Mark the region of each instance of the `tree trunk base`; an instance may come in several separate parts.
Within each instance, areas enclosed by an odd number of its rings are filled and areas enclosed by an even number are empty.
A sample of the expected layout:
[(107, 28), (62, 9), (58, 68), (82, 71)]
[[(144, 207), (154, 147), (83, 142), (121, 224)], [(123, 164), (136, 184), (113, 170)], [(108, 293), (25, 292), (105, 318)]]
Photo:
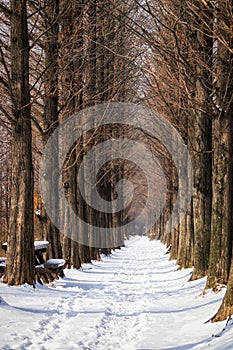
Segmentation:
[(225, 306), (223, 303), (220, 308), (217, 312), (210, 320), (212, 323), (216, 322), (220, 322), (226, 320), (227, 318), (231, 319), (231, 317), (233, 314), (233, 306)]

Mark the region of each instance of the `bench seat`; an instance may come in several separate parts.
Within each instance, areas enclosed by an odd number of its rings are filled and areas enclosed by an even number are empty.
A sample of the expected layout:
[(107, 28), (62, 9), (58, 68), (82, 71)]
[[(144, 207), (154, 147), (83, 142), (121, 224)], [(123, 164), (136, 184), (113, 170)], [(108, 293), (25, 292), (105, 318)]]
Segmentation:
[(50, 259), (45, 262), (45, 263), (37, 265), (36, 266), (36, 272), (43, 273), (47, 271), (45, 270), (55, 270), (61, 268), (63, 268), (65, 264), (65, 260), (63, 259)]
[(44, 264), (45, 268), (52, 269), (56, 269), (60, 267), (63, 267), (65, 264), (65, 260), (63, 259), (51, 259), (47, 260)]
[(52, 282), (56, 278), (60, 277), (64, 277), (64, 273), (63, 268), (64, 270), (65, 260), (63, 259), (50, 259), (45, 262), (45, 263), (37, 265), (36, 266), (36, 271), (37, 279), (40, 284), (43, 284), (42, 280), (46, 283)]

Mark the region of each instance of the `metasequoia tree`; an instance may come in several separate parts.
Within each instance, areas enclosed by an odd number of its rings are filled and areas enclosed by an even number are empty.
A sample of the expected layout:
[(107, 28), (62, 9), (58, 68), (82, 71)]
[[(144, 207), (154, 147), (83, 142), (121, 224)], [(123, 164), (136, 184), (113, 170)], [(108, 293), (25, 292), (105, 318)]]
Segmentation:
[[(59, 100), (58, 79), (58, 54), (59, 14), (59, 1), (47, 1), (42, 8), (33, 3), (30, 4), (30, 12), (29, 21), (31, 48), (30, 57), (31, 77), (32, 103), (34, 134), (34, 139), (35, 150), (40, 149), (39, 156), (35, 152), (34, 163), (38, 160), (49, 138), (59, 123), (59, 113), (58, 104)], [(47, 254), (48, 258), (58, 258), (62, 256), (59, 231), (51, 221), (47, 214), (43, 203), (39, 200), (39, 206), (35, 207), (36, 217), (36, 227), (40, 232), (40, 237), (50, 242), (49, 248)], [(53, 210), (59, 215), (58, 186), (54, 185), (58, 183), (58, 161), (55, 156), (51, 159), (47, 159), (48, 164), (53, 163), (53, 172), (50, 174), (45, 174), (48, 178), (50, 184), (48, 190), (51, 196), (51, 200), (54, 204)], [(35, 182), (38, 188), (38, 178), (36, 177)]]
[[(231, 158), (232, 150), (232, 124), (230, 115), (232, 110), (232, 2), (227, 0), (220, 2), (192, 2), (187, 0), (177, 3), (166, 1), (161, 6), (155, 1), (143, 4), (136, 1), (139, 6), (154, 20), (155, 39), (153, 40), (150, 29), (140, 31), (140, 26), (134, 24), (139, 36), (144, 38), (155, 54), (155, 58), (147, 71), (150, 75), (150, 82), (156, 93), (157, 100), (166, 117), (172, 121), (185, 137), (193, 159), (194, 183), (192, 207), (190, 212), (193, 217), (190, 227), (193, 227), (194, 250), (193, 255), (194, 268), (192, 279), (198, 278), (207, 274), (207, 288), (216, 288), (219, 283), (228, 283), (226, 296), (219, 311), (213, 320), (223, 319), (232, 313), (232, 271), (229, 276), (230, 265), (232, 254), (232, 162)], [(190, 246), (190, 240), (185, 240), (183, 223), (180, 224), (180, 231), (178, 261), (183, 263), (186, 256), (186, 246)], [(176, 118), (183, 115), (187, 116), (177, 123)], [(186, 127), (186, 136), (183, 132), (182, 124)]]
[(212, 319), (212, 321), (220, 321), (225, 319), (233, 314), (233, 273), (232, 234), (233, 182), (232, 153), (233, 141), (232, 137), (233, 126), (232, 122), (233, 101), (232, 97), (233, 85), (233, 64), (232, 43), (232, 33), (231, 31), (233, 22), (232, 15), (232, 1), (219, 1), (218, 4), (216, 35), (217, 33), (216, 54), (216, 101), (219, 111), (213, 122), (214, 133), (213, 144), (213, 202), (212, 225), (211, 254), (210, 252), (210, 270), (207, 282), (207, 287), (217, 287), (218, 283), (227, 283), (227, 290), (222, 303), (217, 313)]
[[(213, 38), (205, 30), (202, 19), (208, 17), (210, 22), (213, 22), (213, 10), (211, 6), (208, 7), (208, 12), (198, 1), (190, 2), (186, 2), (187, 11), (193, 7), (198, 10), (198, 17), (194, 14), (187, 19), (193, 33), (192, 38), (192, 43), (193, 65), (195, 69), (194, 73), (196, 77), (195, 82), (194, 108), (191, 112), (191, 117), (189, 118), (188, 135), (191, 151), (193, 163), (193, 178), (194, 182), (193, 195), (193, 214), (194, 236), (194, 270), (192, 276), (192, 280), (206, 276), (208, 265), (211, 225), (212, 186), (211, 182), (212, 166), (212, 104), (211, 97), (213, 93), (212, 78), (212, 56)], [(200, 29), (195, 31), (192, 28), (193, 24)]]
[(11, 97), (12, 110), (10, 118), (12, 123), (12, 130), (11, 151), (12, 161), (11, 196), (9, 226), (7, 257), (5, 280), (9, 285), (17, 285), (25, 283), (34, 285), (35, 281), (34, 256), (33, 211), (33, 177), (32, 154), (32, 142), (30, 100), (29, 75), (29, 44), (26, 1), (21, 1), (15, 0), (10, 2), (10, 43), (11, 61), (10, 74), (8, 82), (9, 94)]
[[(80, 111), (82, 107), (83, 93), (83, 66), (84, 62), (83, 57), (83, 27), (84, 5), (83, 1), (72, 2), (68, 1), (61, 1), (61, 27), (60, 40), (61, 44), (59, 62), (60, 76), (61, 96), (60, 100), (61, 110), (60, 120), (63, 121), (67, 118)], [(63, 176), (62, 176), (66, 198), (74, 211), (78, 215), (80, 215), (81, 205), (77, 188), (77, 169), (78, 165), (76, 161), (78, 152), (82, 150), (82, 144), (81, 140), (77, 140), (76, 144), (72, 146), (69, 154), (63, 168)], [(85, 247), (77, 241), (78, 235), (81, 235), (81, 232), (74, 233), (72, 237), (67, 237), (64, 231), (63, 246), (63, 255), (69, 265), (78, 268), (85, 262), (90, 262), (88, 247)], [(65, 215), (65, 230), (69, 220), (68, 213), (62, 211), (60, 215)], [(66, 137), (70, 135), (64, 135), (64, 139), (60, 142), (67, 142)], [(86, 256), (85, 251), (88, 257), (86, 260), (81, 257)]]
[[(179, 131), (188, 147), (189, 140), (188, 133), (188, 123), (189, 117), (194, 114), (190, 106), (196, 105), (193, 100), (192, 91), (195, 85), (193, 70), (195, 67), (194, 63), (187, 64), (187, 59), (191, 57), (190, 38), (190, 28), (184, 23), (185, 14), (183, 2), (176, 3), (167, 1), (162, 4), (156, 1), (149, 3), (143, 4), (136, 2), (146, 16), (148, 22), (148, 17), (151, 19), (150, 26), (141, 29), (140, 24), (133, 22), (132, 25), (138, 35), (149, 47), (148, 53), (143, 55), (143, 68), (148, 80), (149, 88), (146, 93), (147, 98), (146, 102), (159, 113), (162, 118), (167, 118)], [(193, 264), (193, 227), (192, 206), (182, 221), (179, 227), (164, 238), (168, 245), (172, 242), (171, 253), (173, 258), (178, 258), (181, 266), (189, 266)], [(165, 224), (169, 218), (170, 208), (161, 218), (161, 223)], [(170, 193), (170, 207), (172, 207), (175, 199), (172, 194), (177, 190), (174, 186)], [(172, 228), (173, 223), (169, 222)], [(180, 21), (175, 20), (180, 17)]]
[[(84, 28), (85, 68), (83, 75), (84, 82), (83, 95), (83, 107), (93, 106), (98, 103), (110, 101), (120, 101), (126, 93), (126, 87), (125, 80), (129, 78), (132, 59), (124, 57), (123, 53), (125, 49), (124, 34), (125, 27), (120, 20), (124, 16), (127, 9), (123, 3), (116, 4), (109, 1), (106, 7), (106, 2), (100, 1), (90, 1), (87, 6), (84, 18), (85, 23)], [(112, 138), (116, 132), (115, 127), (106, 125), (106, 127), (97, 128), (89, 133), (83, 135), (82, 140), (84, 153), (88, 153), (90, 149), (100, 142)], [(106, 213), (98, 213), (89, 206), (84, 205), (83, 212), (85, 219), (96, 227), (113, 227), (116, 223), (116, 218)], [(100, 189), (100, 194), (110, 199), (114, 194), (114, 188), (117, 181), (113, 174), (117, 172), (115, 167), (112, 162), (107, 168), (103, 167), (100, 172), (104, 180)], [(115, 247), (116, 237), (108, 236), (108, 242), (101, 241), (101, 246)], [(91, 190), (85, 182), (82, 184), (84, 193)], [(96, 256), (96, 249), (90, 249), (91, 256)], [(94, 240), (93, 235), (88, 233), (82, 232)], [(91, 169), (83, 168), (85, 180), (85, 172), (89, 172)], [(92, 169), (95, 169), (95, 159), (93, 159)], [(104, 176), (105, 170), (108, 175)], [(104, 250), (107, 254), (110, 251)], [(93, 242), (88, 242), (92, 246)], [(106, 237), (101, 238), (106, 240)]]
[(229, 46), (232, 45), (232, 36), (230, 28), (232, 28), (232, 15), (231, 10), (232, 2), (227, 0), (216, 3), (214, 35), (216, 32), (216, 38), (214, 44), (215, 59), (214, 64), (214, 77), (215, 91), (214, 100), (217, 111), (213, 119), (213, 194), (211, 244), (209, 272), (206, 287), (216, 289), (218, 284), (227, 284), (232, 254), (232, 180), (233, 173), (232, 164), (232, 89), (232, 51), (223, 43), (227, 42)]
[[(36, 117), (34, 121), (42, 136), (42, 150), (47, 139), (58, 124), (58, 120), (63, 121), (68, 117), (88, 106), (101, 102), (122, 98), (126, 87), (126, 67), (122, 62), (126, 62), (128, 66), (128, 72), (130, 72), (129, 58), (125, 59), (123, 55), (124, 29), (120, 20), (123, 15), (123, 5), (119, 13), (118, 5), (110, 4), (113, 11), (108, 11), (107, 16), (104, 10), (105, 6), (101, 1), (92, 1), (88, 3), (81, 2), (73, 3), (61, 0), (60, 4), (47, 2), (44, 8), (35, 7), (36, 17), (39, 13), (38, 25), (34, 31), (39, 30), (35, 41), (38, 48), (33, 50), (32, 61), (37, 62), (40, 50), (42, 50), (39, 70), (39, 74), (33, 69), (35, 82), (33, 92), (41, 99), (35, 99), (33, 106)], [(92, 133), (82, 136), (71, 149), (63, 168), (63, 185), (67, 200), (75, 212), (90, 223), (98, 226), (98, 219), (93, 210), (84, 203), (77, 185), (77, 171), (84, 153), (87, 152), (102, 139), (97, 129), (93, 137)], [(79, 236), (67, 237), (66, 224), (64, 226), (63, 255), (69, 266), (80, 267), (80, 262), (90, 262), (91, 258), (99, 259), (99, 253), (97, 247), (93, 248), (93, 242), (89, 242), (90, 247), (76, 243), (77, 237), (81, 238), (82, 235), (93, 238), (90, 232), (84, 232), (83, 226), (79, 228)], [(43, 212), (41, 223), (43, 230), (51, 231), (48, 216)], [(64, 212), (61, 202), (59, 212), (67, 223), (69, 223), (68, 213)], [(122, 57), (115, 59), (116, 53), (122, 52)], [(108, 127), (105, 132), (111, 135), (111, 131)], [(59, 140), (61, 144), (67, 140), (63, 139)], [(102, 220), (107, 222), (109, 218), (106, 218)], [(81, 186), (85, 186), (84, 180)], [(49, 238), (49, 234), (43, 237)]]
[[(55, 1), (48, 1), (44, 11), (44, 21), (45, 39), (44, 44), (45, 66), (45, 70), (43, 78), (44, 82), (44, 102), (43, 125), (43, 129), (44, 131), (42, 135), (43, 144), (45, 145), (48, 139), (59, 124), (59, 105), (58, 70), (58, 48), (59, 44), (58, 40), (59, 30), (59, 0)], [(62, 256), (60, 237), (60, 233), (58, 229), (51, 221), (45, 211), (42, 215), (43, 229), (43, 237), (50, 242), (50, 248), (48, 256), (51, 258), (58, 258)], [(54, 204), (54, 209), (55, 213), (59, 214), (59, 210), (58, 189), (58, 160), (54, 155), (52, 159), (48, 159), (48, 162), (53, 162), (53, 173), (49, 175), (51, 183), (47, 190), (50, 191), (51, 200)]]
[(0, 90), (1, 94), (0, 111), (0, 161), (1, 165), (0, 186), (0, 222), (1, 229), (0, 237), (2, 242), (7, 240), (7, 237), (9, 225), (9, 216), (10, 194), (11, 161), (10, 147), (10, 140), (12, 120), (11, 117), (11, 106), (9, 102), (9, 79), (10, 73), (9, 69), (10, 65), (10, 35), (9, 31), (10, 23), (9, 17), (10, 13), (9, 9), (4, 6), (0, 10), (0, 18), (1, 22), (0, 33), (0, 65), (1, 69), (0, 78)]
[(0, 238), (3, 243), (7, 240), (7, 236), (9, 225), (9, 215), (10, 193), (10, 182), (11, 172), (10, 174), (11, 162), (9, 132), (6, 128), (0, 127), (0, 165), (1, 169), (0, 178), (0, 227), (1, 225)]

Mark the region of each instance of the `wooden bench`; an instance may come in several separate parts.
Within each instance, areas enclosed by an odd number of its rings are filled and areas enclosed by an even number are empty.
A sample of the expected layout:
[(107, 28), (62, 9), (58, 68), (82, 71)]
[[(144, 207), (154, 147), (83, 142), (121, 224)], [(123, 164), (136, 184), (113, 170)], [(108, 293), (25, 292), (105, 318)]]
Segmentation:
[[(48, 241), (34, 241), (35, 255), (35, 267), (36, 277), (37, 281), (41, 284), (45, 283), (49, 283), (53, 281), (59, 277), (64, 277), (64, 273), (65, 261), (64, 259), (50, 259), (45, 262), (44, 254), (47, 250), (49, 243)], [(4, 276), (6, 263), (6, 258), (0, 258), (0, 277)], [(2, 248), (6, 253), (7, 247), (7, 242), (2, 244)]]
[(64, 271), (65, 260), (63, 259), (49, 259), (42, 264), (36, 265), (36, 273), (37, 279), (40, 284), (43, 284), (43, 282), (48, 283), (53, 281), (59, 277), (64, 277)]
[(57, 269), (64, 266), (65, 264), (65, 260), (63, 259), (50, 259), (46, 261), (44, 265), (46, 266), (44, 267), (46, 267), (53, 270), (56, 269)]

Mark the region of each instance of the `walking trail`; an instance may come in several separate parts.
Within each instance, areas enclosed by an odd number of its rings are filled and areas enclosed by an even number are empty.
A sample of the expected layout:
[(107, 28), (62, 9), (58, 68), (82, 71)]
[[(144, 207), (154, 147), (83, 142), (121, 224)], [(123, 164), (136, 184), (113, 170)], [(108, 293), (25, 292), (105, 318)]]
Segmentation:
[(159, 241), (150, 241), (145, 237), (132, 237), (121, 250), (117, 250), (109, 257), (102, 257), (102, 261), (84, 265), (83, 270), (65, 270), (66, 277), (57, 281), (52, 286), (38, 286), (35, 291), (30, 286), (16, 287), (10, 287), (0, 284), (0, 294), (3, 299), (0, 305), (1, 328), (0, 345), (1, 350), (21, 349), (50, 350), (95, 350), (178, 349), (232, 349), (233, 326), (229, 324), (226, 330), (221, 331), (226, 323), (210, 324), (203, 324), (218, 310), (224, 291), (216, 294), (210, 291), (204, 296), (202, 292), (205, 284), (205, 279), (188, 283), (192, 269), (180, 270), (174, 261), (169, 261), (169, 255), (165, 254), (165, 247)]

